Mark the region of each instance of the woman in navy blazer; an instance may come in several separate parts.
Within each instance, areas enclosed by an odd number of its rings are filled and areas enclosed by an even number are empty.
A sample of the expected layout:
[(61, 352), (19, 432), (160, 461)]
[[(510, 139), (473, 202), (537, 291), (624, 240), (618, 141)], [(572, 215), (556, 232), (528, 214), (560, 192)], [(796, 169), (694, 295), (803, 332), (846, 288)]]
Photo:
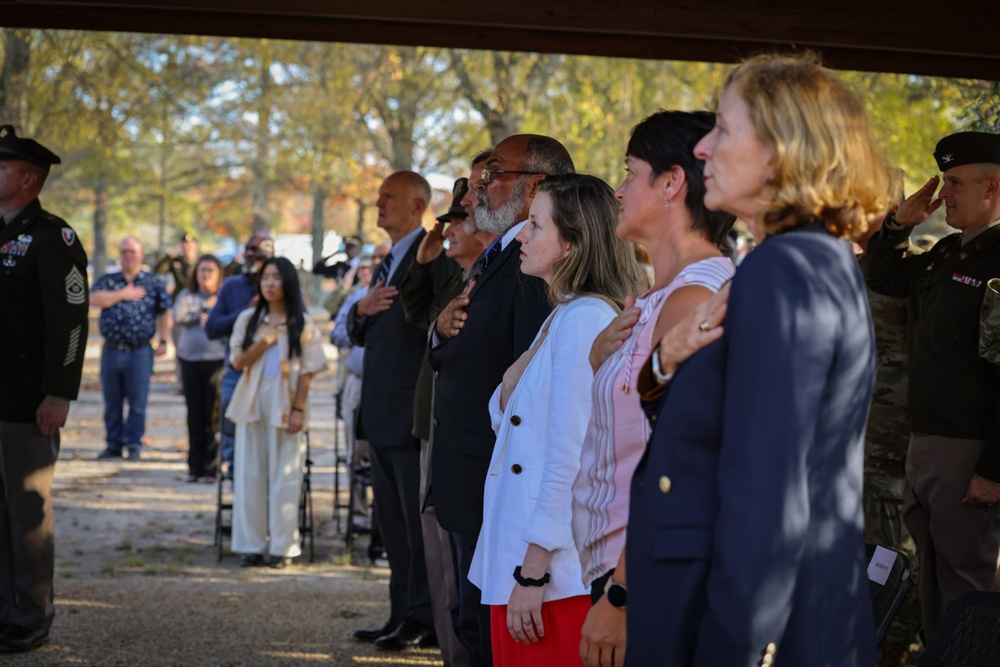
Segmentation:
[[(665, 337), (654, 353), (656, 379), (666, 390), (647, 451), (633, 478), (627, 545), (628, 600), (626, 664), (640, 666), (740, 667), (759, 664), (807, 667), (871, 665), (878, 659), (865, 565), (861, 501), (863, 440), (875, 369), (874, 339), (864, 285), (848, 239), (889, 208), (892, 194), (886, 165), (877, 148), (860, 101), (813, 57), (761, 56), (746, 61), (731, 73), (718, 108), (716, 127), (697, 144), (694, 155), (705, 160), (706, 206), (731, 212), (747, 222), (758, 245), (735, 272), (725, 309), (715, 297)], [(680, 365), (675, 360), (701, 345), (706, 346)]]

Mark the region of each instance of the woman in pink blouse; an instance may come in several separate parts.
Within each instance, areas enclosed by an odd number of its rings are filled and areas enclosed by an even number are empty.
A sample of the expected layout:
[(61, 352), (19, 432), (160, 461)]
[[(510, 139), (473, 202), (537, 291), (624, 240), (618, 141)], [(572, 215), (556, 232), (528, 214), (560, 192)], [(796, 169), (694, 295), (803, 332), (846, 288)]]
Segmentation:
[[(732, 214), (709, 212), (704, 206), (703, 162), (692, 155), (695, 144), (714, 127), (714, 115), (708, 112), (661, 111), (640, 122), (632, 131), (626, 154), (626, 177), (616, 192), (620, 207), (616, 235), (645, 247), (652, 260), (655, 281), (649, 292), (626, 302), (626, 308), (596, 338), (589, 357), (594, 373), (591, 419), (583, 446), (580, 469), (573, 486), (572, 530), (581, 562), (584, 586), (589, 586), (593, 606), (582, 631), (581, 656), (587, 664), (622, 664), (625, 645), (624, 571), (619, 561), (625, 542), (631, 477), (649, 438), (650, 426), (642, 411), (636, 385), (640, 370), (649, 357), (653, 339), (657, 341), (695, 306), (720, 289), (736, 271), (727, 254), (727, 234), (734, 221)], [(609, 598), (603, 594), (613, 582), (618, 590)]]

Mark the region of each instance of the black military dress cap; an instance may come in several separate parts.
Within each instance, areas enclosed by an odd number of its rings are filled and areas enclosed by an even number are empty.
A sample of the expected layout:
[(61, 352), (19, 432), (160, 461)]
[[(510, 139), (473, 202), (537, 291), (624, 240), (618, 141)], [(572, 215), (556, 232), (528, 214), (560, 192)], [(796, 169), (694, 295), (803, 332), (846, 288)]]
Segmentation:
[(939, 168), (942, 172), (957, 166), (980, 163), (995, 163), (1000, 164), (1000, 135), (982, 132), (970, 132), (955, 133), (942, 139), (937, 144), (934, 155)]
[(461, 204), (462, 200), (468, 192), (468, 178), (460, 178), (455, 181), (453, 188), (453, 199), (449, 210), (444, 214), (435, 219), (440, 222), (447, 223), (457, 219), (465, 219), (468, 215), (466, 210)]
[(17, 137), (12, 125), (0, 125), (0, 159), (17, 159), (26, 161), (42, 167), (48, 167), (54, 164), (60, 164), (61, 160), (57, 155), (32, 139)]

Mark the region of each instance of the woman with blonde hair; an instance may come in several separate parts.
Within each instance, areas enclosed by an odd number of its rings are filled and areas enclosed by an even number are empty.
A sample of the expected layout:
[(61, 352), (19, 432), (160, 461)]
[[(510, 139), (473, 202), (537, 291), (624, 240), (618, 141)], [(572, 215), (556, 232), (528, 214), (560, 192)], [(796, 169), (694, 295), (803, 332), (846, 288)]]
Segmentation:
[(863, 440), (875, 369), (875, 348), (864, 284), (848, 240), (893, 203), (888, 173), (860, 102), (839, 78), (810, 57), (762, 56), (745, 61), (730, 74), (718, 108), (716, 126), (694, 149), (705, 162), (706, 206), (727, 211), (747, 221), (758, 247), (742, 262), (729, 288), (695, 308), (684, 321), (665, 335), (653, 353), (653, 377), (666, 388), (648, 449), (633, 478), (626, 553), (629, 580), (627, 664), (714, 667), (758, 664), (823, 666), (870, 665), (878, 659), (866, 569), (861, 498)]
[(484, 493), (484, 520), (468, 578), (482, 591), (482, 603), (490, 606), (492, 651), (495, 665), (564, 665), (576, 661), (582, 623), (590, 605), (570, 527), (572, 483), (580, 464), (580, 452), (590, 415), (592, 371), (587, 358), (596, 335), (617, 315), (627, 297), (640, 291), (644, 280), (630, 244), (614, 235), (618, 207), (610, 186), (593, 176), (572, 174), (544, 178), (532, 203), (528, 222), (516, 237), (521, 245), (521, 272), (546, 280), (550, 299), (555, 307), (528, 350), (508, 369), (488, 405), (497, 436)]

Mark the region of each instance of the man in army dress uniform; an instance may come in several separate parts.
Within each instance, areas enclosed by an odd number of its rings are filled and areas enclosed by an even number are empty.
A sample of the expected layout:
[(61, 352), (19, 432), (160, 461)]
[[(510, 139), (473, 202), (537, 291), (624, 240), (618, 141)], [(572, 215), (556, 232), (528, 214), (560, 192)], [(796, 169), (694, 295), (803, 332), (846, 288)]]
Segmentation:
[[(965, 131), (943, 138), (938, 144), (934, 155), (943, 174), (943, 185), (935, 200), (939, 177), (933, 177), (899, 207), (867, 245), (872, 258), (867, 282), (872, 289), (886, 295), (909, 298), (909, 404), (911, 436), (907, 455), (904, 520), (917, 545), (920, 571), (919, 594), (926, 643), (932, 640), (947, 604), (966, 590), (999, 590), (998, 565), (1000, 558), (1000, 414), (1000, 368), (978, 356), (979, 315), (987, 280), (1000, 275), (1000, 135)], [(905, 250), (912, 227), (927, 219), (943, 203), (946, 208), (946, 222), (960, 232), (945, 238), (921, 256), (908, 257)]]
[(60, 443), (59, 430), (65, 423), (70, 401), (78, 396), (88, 329), (87, 256), (74, 231), (65, 222), (43, 210), (37, 198), (52, 165), (61, 162), (58, 156), (31, 139), (18, 138), (10, 125), (0, 126), (0, 312), (0, 462), (0, 653), (32, 650), (46, 641), (55, 611), (53, 604), (54, 526), (50, 490)]

